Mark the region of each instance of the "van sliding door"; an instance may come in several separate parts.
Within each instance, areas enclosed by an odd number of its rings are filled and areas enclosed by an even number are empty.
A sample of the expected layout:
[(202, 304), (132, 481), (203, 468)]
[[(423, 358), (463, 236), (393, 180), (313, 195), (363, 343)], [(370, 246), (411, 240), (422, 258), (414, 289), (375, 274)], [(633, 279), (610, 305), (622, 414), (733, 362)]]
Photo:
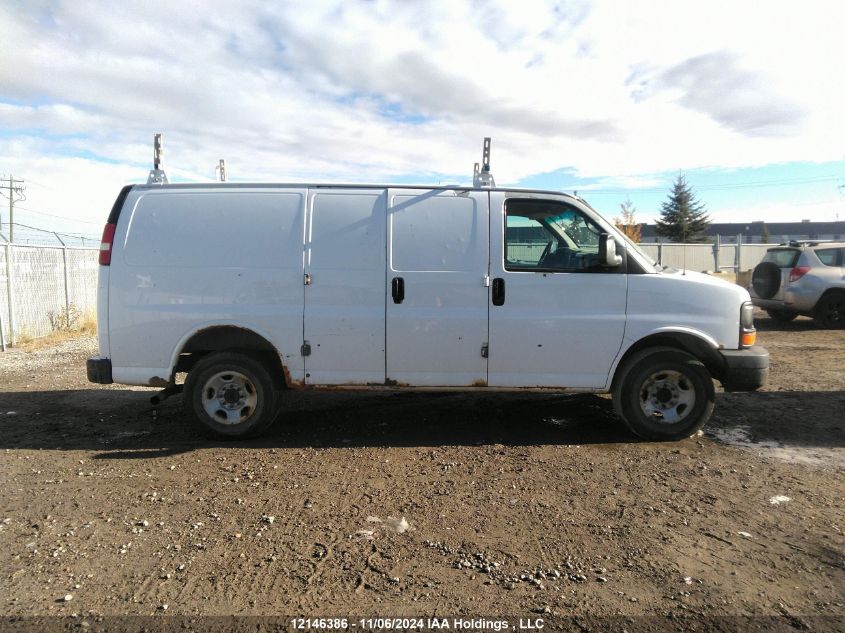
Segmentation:
[(487, 379), (488, 288), (486, 282), (489, 252), (488, 192), (395, 189), (388, 191), (388, 233), (386, 351), (386, 379), (391, 383), (425, 386), (485, 386)]

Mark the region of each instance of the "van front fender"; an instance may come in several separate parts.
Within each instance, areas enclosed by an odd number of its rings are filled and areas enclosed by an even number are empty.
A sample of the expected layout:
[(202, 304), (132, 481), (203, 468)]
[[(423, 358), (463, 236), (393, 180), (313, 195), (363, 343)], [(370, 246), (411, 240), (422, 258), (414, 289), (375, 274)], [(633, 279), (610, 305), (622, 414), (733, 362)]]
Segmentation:
[(683, 327), (661, 327), (634, 341), (625, 340), (615, 361), (610, 374), (612, 378), (608, 387), (612, 388), (620, 368), (624, 366), (628, 358), (639, 351), (652, 347), (669, 347), (685, 351), (700, 360), (705, 366), (713, 377), (721, 380), (725, 374), (725, 362), (718, 343), (709, 335), (693, 328)]

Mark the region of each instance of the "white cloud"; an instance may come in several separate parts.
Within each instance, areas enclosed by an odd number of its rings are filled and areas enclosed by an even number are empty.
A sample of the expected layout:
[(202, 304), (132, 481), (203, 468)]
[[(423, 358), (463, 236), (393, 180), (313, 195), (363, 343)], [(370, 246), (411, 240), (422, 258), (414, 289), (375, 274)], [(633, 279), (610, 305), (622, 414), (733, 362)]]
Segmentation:
[(792, 136), (799, 131), (804, 122), (806, 110), (786, 96), (777, 94), (769, 90), (763, 77), (738, 67), (736, 54), (726, 51), (717, 51), (692, 57), (672, 67), (651, 74), (647, 71), (635, 71), (628, 83), (638, 84), (632, 95), (638, 101), (643, 101), (663, 91), (677, 91), (677, 102), (691, 110), (704, 113), (720, 125), (730, 130), (750, 136)]
[(152, 132), (163, 131), (166, 137), (165, 167), (211, 178), (218, 158), (225, 157), (233, 179), (373, 181), (409, 177), (419, 180), (468, 181), (483, 136), (494, 136), (494, 170), (500, 184), (565, 168), (582, 177), (636, 179), (664, 171), (702, 167), (735, 168), (781, 162), (842, 160), (845, 143), (845, 96), (838, 80), (845, 49), (837, 27), (845, 21), (845, 5), (835, 2), (768, 2), (765, 6), (721, 1), (709, 3), (581, 1), (554, 4), (537, 0), (421, 3), (393, 2), (233, 3), (91, 2), (65, 0), (54, 3), (5, 3), (0, 9), (0, 38), (4, 43), (4, 63), (0, 68), (0, 170), (67, 185), (61, 208), (78, 217), (88, 217), (93, 189), (100, 201), (113, 198), (122, 180), (143, 180), (150, 164)]

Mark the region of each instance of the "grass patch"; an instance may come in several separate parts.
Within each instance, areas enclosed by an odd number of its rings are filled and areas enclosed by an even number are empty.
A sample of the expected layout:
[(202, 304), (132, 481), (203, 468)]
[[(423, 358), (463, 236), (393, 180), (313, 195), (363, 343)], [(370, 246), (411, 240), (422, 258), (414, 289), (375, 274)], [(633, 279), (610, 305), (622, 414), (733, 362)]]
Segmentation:
[(68, 309), (48, 314), (53, 331), (43, 336), (35, 337), (24, 330), (16, 336), (15, 346), (26, 352), (31, 352), (54, 346), (68, 340), (84, 336), (91, 336), (96, 335), (97, 331), (96, 315), (92, 312), (83, 313), (72, 303)]

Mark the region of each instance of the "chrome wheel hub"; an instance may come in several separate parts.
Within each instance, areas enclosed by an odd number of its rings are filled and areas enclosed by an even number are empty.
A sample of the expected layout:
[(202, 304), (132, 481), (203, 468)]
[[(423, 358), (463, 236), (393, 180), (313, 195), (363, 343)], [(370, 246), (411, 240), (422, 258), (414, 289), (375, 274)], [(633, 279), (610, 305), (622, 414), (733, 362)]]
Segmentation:
[(650, 419), (667, 424), (680, 422), (688, 416), (695, 404), (695, 389), (689, 378), (680, 372), (668, 370), (652, 373), (643, 384), (640, 393), (640, 404), (642, 412)]
[(258, 395), (254, 385), (247, 376), (238, 372), (220, 372), (209, 378), (203, 386), (202, 395), (202, 404), (205, 411), (210, 417), (219, 423), (228, 425), (242, 423), (248, 420), (254, 412), (258, 403)]

